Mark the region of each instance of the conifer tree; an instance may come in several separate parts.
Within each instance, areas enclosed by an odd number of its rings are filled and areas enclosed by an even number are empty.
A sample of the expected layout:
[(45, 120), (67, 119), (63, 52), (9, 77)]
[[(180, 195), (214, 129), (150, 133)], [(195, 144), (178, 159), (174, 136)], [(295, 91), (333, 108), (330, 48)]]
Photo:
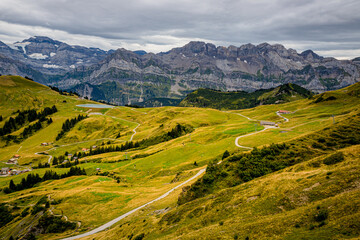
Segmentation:
[(12, 179), (9, 184), (9, 188), (14, 191), (16, 190), (16, 187)]

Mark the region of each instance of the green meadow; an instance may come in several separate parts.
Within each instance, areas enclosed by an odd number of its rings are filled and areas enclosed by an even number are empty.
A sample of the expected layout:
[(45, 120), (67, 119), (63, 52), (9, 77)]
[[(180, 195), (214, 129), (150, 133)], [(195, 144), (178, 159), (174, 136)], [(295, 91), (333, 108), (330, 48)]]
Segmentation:
[[(55, 239), (88, 231), (158, 197), (192, 176), (212, 162), (220, 162), (225, 151), (235, 154), (246, 153), (248, 149), (235, 147), (235, 138), (263, 130), (260, 120), (277, 122), (280, 127), (268, 129), (258, 133), (240, 138), (238, 143), (243, 146), (260, 148), (276, 143), (299, 139), (340, 122), (359, 112), (359, 84), (306, 99), (298, 100), (278, 105), (264, 105), (249, 109), (226, 111), (205, 108), (179, 107), (143, 108), (115, 107), (110, 109), (82, 108), (76, 105), (94, 102), (69, 95), (61, 95), (49, 88), (29, 80), (14, 76), (0, 76), (0, 114), (3, 118), (0, 128), (9, 117), (16, 117), (16, 111), (34, 108), (38, 110), (55, 105), (59, 111), (50, 116), (54, 122), (19, 143), (7, 143), (0, 137), (0, 167), (11, 167), (15, 169), (31, 169), (39, 164), (48, 162), (49, 156), (59, 157), (69, 153), (74, 154), (92, 146), (120, 146), (131, 139), (135, 142), (166, 134), (178, 124), (191, 127), (193, 131), (179, 137), (153, 145), (120, 151), (109, 152), (80, 158), (78, 167), (84, 168), (87, 174), (40, 182), (30, 188), (10, 193), (0, 192), (0, 201), (9, 207), (14, 218), (0, 229), (1, 236), (25, 237), (27, 233), (22, 226), (37, 222), (43, 212), (21, 216), (26, 208), (32, 209), (43, 196), (51, 198), (50, 207), (54, 214), (61, 214), (71, 221), (82, 223), (76, 233), (70, 230), (63, 233), (46, 233), (38, 235), (38, 239)], [(183, 189), (178, 189), (165, 198), (122, 220), (109, 230), (98, 233), (87, 239), (129, 239), (141, 233), (145, 233), (145, 239), (207, 239), (210, 235), (216, 239), (270, 239), (298, 239), (303, 236), (307, 239), (317, 239), (322, 236), (357, 236), (355, 230), (344, 235), (339, 231), (345, 223), (340, 219), (346, 219), (351, 223), (356, 224), (359, 190), (354, 179), (359, 169), (358, 144), (341, 150), (345, 155), (345, 160), (338, 165), (315, 164), (331, 153), (309, 160), (231, 188), (227, 188), (179, 207), (176, 200)], [(51, 163), (50, 168), (33, 169), (29, 172), (0, 178), (0, 188), (8, 187), (11, 180), (17, 185), (29, 173), (43, 176), (48, 169), (63, 175), (70, 168), (57, 168)], [(57, 142), (56, 137), (66, 119), (74, 118), (80, 114), (87, 115), (86, 119), (80, 121)], [(327, 208), (330, 215), (324, 227), (318, 227), (319, 223), (311, 219), (311, 214), (316, 214), (318, 204), (320, 209)], [(17, 165), (6, 165), (7, 160), (16, 154), (20, 155)], [(288, 122), (275, 113), (280, 110), (289, 110), (291, 114), (284, 114)], [(345, 188), (355, 190), (343, 191), (336, 187), (340, 182)], [(354, 213), (346, 215), (346, 207), (355, 209)], [(319, 97), (325, 99), (332, 95), (336, 100), (320, 101)], [(344, 206), (334, 208), (336, 200)], [(11, 134), (18, 135), (25, 126)], [(39, 152), (44, 152), (49, 155), (35, 155)], [(175, 214), (182, 217), (176, 221)], [(45, 141), (50, 146), (41, 146)]]

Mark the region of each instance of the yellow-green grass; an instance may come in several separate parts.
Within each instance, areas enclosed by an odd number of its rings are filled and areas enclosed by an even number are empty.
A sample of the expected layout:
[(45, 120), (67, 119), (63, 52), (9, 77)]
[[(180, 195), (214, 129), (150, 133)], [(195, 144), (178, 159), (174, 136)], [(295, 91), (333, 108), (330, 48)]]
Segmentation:
[[(234, 113), (239, 113), (258, 120), (269, 120), (281, 123), (279, 129), (269, 129), (257, 134), (241, 138), (239, 144), (251, 147), (286, 141), (320, 129), (332, 124), (331, 114), (336, 114), (335, 121), (341, 121), (349, 113), (356, 110), (359, 101), (356, 96), (344, 95), (344, 92), (336, 92), (338, 99), (332, 102), (312, 103), (315, 98), (298, 101), (280, 105), (267, 105), (245, 110), (226, 112), (210, 109), (168, 107), (158, 108), (134, 109), (126, 107), (117, 107), (107, 110), (100, 110), (105, 115), (92, 115), (79, 123), (59, 141), (54, 141), (64, 121), (81, 113), (85, 113), (88, 109), (75, 106), (86, 101), (71, 97), (66, 97), (67, 103), (62, 103), (64, 97), (46, 88), (41, 92), (43, 96), (49, 98), (47, 107), (52, 105), (56, 99), (59, 112), (52, 116), (54, 123), (38, 132), (18, 145), (13, 145), (0, 149), (0, 160), (5, 161), (17, 152), (22, 156), (19, 160), (20, 164), (46, 162), (49, 156), (34, 155), (35, 152), (47, 151), (54, 156), (64, 155), (65, 151), (72, 153), (93, 145), (98, 145), (108, 140), (98, 140), (104, 138), (115, 138), (120, 131), (121, 136), (117, 141), (111, 140), (113, 144), (119, 144), (130, 139), (136, 126), (135, 141), (163, 134), (169, 131), (178, 123), (191, 126), (195, 129), (191, 134), (143, 149), (130, 149), (126, 151), (100, 154), (81, 159), (82, 165), (91, 176), (74, 177), (42, 183), (37, 187), (13, 193), (9, 195), (0, 194), (0, 199), (11, 204), (16, 199), (25, 196), (49, 194), (56, 199), (64, 199), (61, 203), (55, 206), (55, 213), (62, 211), (72, 220), (82, 221), (83, 225), (80, 231), (95, 227), (162, 194), (178, 183), (171, 183), (175, 177), (181, 181), (189, 177), (211, 160), (220, 159), (225, 150), (232, 152), (245, 150), (234, 146), (235, 137), (255, 131), (255, 123), (259, 132), (262, 128), (257, 121), (251, 121)], [(7, 186), (11, 178), (18, 182), (24, 175), (0, 178), (0, 186)], [(279, 110), (287, 110), (296, 112), (284, 116), (291, 120), (286, 122), (274, 113)], [(114, 178), (93, 175), (99, 167), (102, 173), (107, 172)], [(170, 206), (175, 206), (176, 197), (172, 195), (171, 200), (165, 200), (159, 204), (171, 202)], [(41, 142), (53, 142), (54, 146), (40, 147)], [(133, 157), (143, 154), (151, 154), (138, 158)], [(116, 183), (115, 177), (120, 179), (120, 183)], [(155, 234), (154, 238), (164, 236)], [(56, 169), (57, 172), (65, 169)]]
[[(360, 146), (356, 145), (342, 150), (345, 154), (345, 161), (335, 165), (327, 166), (322, 163), (324, 156), (299, 164), (240, 185), (236, 187), (223, 190), (210, 196), (193, 201), (180, 207), (176, 206), (176, 198), (166, 200), (154, 204), (150, 207), (121, 221), (109, 231), (105, 231), (91, 236), (91, 239), (124, 239), (131, 235), (145, 234), (145, 239), (232, 239), (236, 238), (241, 239), (248, 237), (252, 239), (354, 239), (360, 234), (358, 219), (360, 215), (360, 191), (359, 184), (360, 164), (359, 160)], [(321, 211), (326, 211), (328, 216), (323, 223), (317, 222), (314, 217)], [(158, 214), (155, 210), (170, 208), (170, 212)]]
[[(90, 163), (79, 165), (92, 172), (99, 167), (104, 171), (111, 171), (125, 181), (110, 187), (121, 186), (127, 191), (133, 192), (138, 188), (143, 188), (150, 189), (148, 193), (150, 197), (145, 197), (144, 193), (140, 194), (139, 198), (148, 200), (152, 197), (165, 191), (170, 186), (174, 186), (168, 184), (175, 176), (175, 174), (188, 169), (196, 168), (193, 164), (196, 160), (199, 165), (204, 165), (208, 161), (222, 154), (225, 149), (236, 150), (233, 143), (235, 136), (214, 131), (215, 126), (198, 128), (192, 133), (193, 137), (186, 136), (151, 147), (146, 151), (161, 151), (153, 155), (143, 158), (115, 163)], [(62, 208), (62, 203), (58, 207), (65, 211), (69, 218), (80, 220), (86, 224), (86, 220), (93, 227), (123, 212), (117, 211), (108, 218), (102, 216), (95, 222), (90, 221), (89, 214), (93, 214), (99, 216), (99, 208), (103, 207), (108, 209), (109, 205), (99, 206), (94, 209), (94, 206), (100, 204), (97, 198), (89, 198), (88, 194), (83, 196), (94, 211), (93, 213), (88, 208), (79, 215), (71, 215), (76, 213), (71, 211), (66, 207)], [(231, 120), (229, 125), (233, 128), (236, 121), (242, 122), (244, 126), (248, 127), (245, 120), (239, 116), (232, 114), (227, 114), (216, 111), (218, 113), (229, 116), (223, 118)], [(97, 156), (88, 157), (87, 159), (98, 158), (107, 159), (109, 155), (118, 156), (123, 159), (125, 153), (108, 153)], [(75, 199), (84, 199), (81, 195), (73, 194), (73, 188), (71, 188), (71, 192), (67, 193)], [(62, 194), (66, 194), (66, 187), (64, 188), (60, 187), (59, 190)], [(145, 151), (136, 150), (132, 156)], [(131, 204), (124, 209), (130, 209), (136, 206)], [(144, 202), (136, 199), (137, 206)], [(57, 185), (61, 186), (63, 180), (59, 180)], [(108, 181), (104, 182), (108, 188)], [(110, 182), (116, 182), (112, 178)], [(85, 186), (92, 186), (86, 183)], [(117, 201), (115, 205), (120, 205)], [(81, 182), (77, 181), (78, 186)], [(167, 183), (165, 188), (163, 185)]]

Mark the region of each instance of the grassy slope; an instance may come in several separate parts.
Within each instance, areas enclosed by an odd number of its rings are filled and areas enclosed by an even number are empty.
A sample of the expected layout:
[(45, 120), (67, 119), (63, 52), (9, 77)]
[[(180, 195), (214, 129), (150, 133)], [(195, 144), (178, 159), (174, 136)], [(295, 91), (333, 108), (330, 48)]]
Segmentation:
[[(125, 239), (132, 235), (145, 234), (145, 239), (172, 239), (181, 237), (181, 239), (206, 239), (210, 237), (216, 239), (244, 239), (248, 237), (252, 239), (325, 239), (354, 238), (360, 235), (358, 219), (360, 215), (359, 188), (359, 175), (360, 164), (359, 160), (360, 146), (356, 145), (339, 150), (345, 154), (345, 161), (337, 164), (328, 166), (322, 163), (325, 157), (332, 154), (332, 151), (313, 159), (251, 181), (232, 188), (227, 188), (179, 207), (176, 203), (176, 197), (157, 203), (145, 210), (121, 222), (119, 226), (109, 231), (100, 233), (91, 237), (98, 239)], [(261, 135), (248, 137), (244, 140), (247, 144), (251, 143), (257, 146), (261, 145), (264, 136), (272, 142), (279, 142), (296, 137), (300, 140), (304, 135), (333, 124), (329, 114), (337, 114), (336, 121), (343, 121), (347, 115), (358, 112), (357, 108), (359, 100), (353, 92), (358, 92), (359, 84), (342, 90), (326, 93), (327, 96), (337, 96), (341, 101), (312, 104), (313, 100), (301, 101), (282, 105), (281, 108), (291, 110), (304, 109), (289, 116), (290, 122), (283, 124), (298, 130), (290, 137), (281, 137), (278, 133), (271, 131), (265, 132)], [(255, 119), (264, 116), (273, 118), (272, 113), (280, 106), (264, 106), (245, 111)], [(329, 216), (323, 224), (314, 220), (314, 216), (325, 209)], [(172, 209), (164, 215), (159, 210)]]
[[(176, 198), (157, 203), (140, 213), (128, 218), (117, 227), (109, 231), (97, 234), (87, 239), (126, 239), (131, 233), (135, 236), (141, 233), (145, 233), (146, 239), (199, 239), (244, 239), (248, 237), (252, 239), (348, 239), (359, 237), (360, 195), (359, 181), (360, 167), (359, 157), (360, 151), (360, 146), (356, 145), (342, 150), (345, 154), (345, 161), (338, 164), (329, 166), (322, 164), (323, 157), (314, 159), (232, 188), (225, 189), (209, 196), (191, 202), (180, 207), (175, 206)], [(328, 218), (324, 221), (325, 225), (320, 226), (320, 222), (315, 221), (314, 216), (324, 209), (328, 214)], [(169, 212), (162, 214), (155, 210), (170, 208)]]
[(289, 102), (309, 97), (313, 94), (311, 92), (295, 84), (289, 84), (285, 84), (275, 88), (269, 89), (263, 89), (255, 91), (250, 93), (242, 91), (236, 92), (223, 92), (215, 90), (209, 89), (199, 89), (189, 94), (179, 105), (183, 107), (206, 107), (218, 109), (242, 109), (254, 107), (259, 105)]
[[(284, 105), (269, 105), (241, 111), (224, 112), (210, 109), (165, 107), (149, 109), (134, 109), (122, 107), (117, 107), (110, 110), (100, 110), (106, 115), (100, 116), (93, 115), (81, 122), (61, 140), (57, 144), (61, 145), (72, 144), (51, 150), (50, 154), (57, 156), (67, 151), (72, 152), (77, 151), (83, 147), (101, 143), (98, 138), (109, 137), (114, 138), (120, 129), (121, 135), (120, 141), (127, 141), (133, 133), (132, 129), (141, 123), (133, 140), (139, 140), (167, 132), (177, 123), (192, 125), (196, 130), (189, 136), (185, 136), (141, 150), (136, 150), (124, 152), (108, 153), (92, 156), (87, 158), (88, 163), (80, 165), (86, 169), (89, 174), (94, 173), (96, 168), (100, 167), (104, 171), (109, 171), (111, 175), (118, 176), (122, 181), (118, 184), (113, 178), (102, 176), (82, 176), (42, 183), (37, 187), (8, 195), (0, 194), (0, 201), (12, 204), (26, 197), (34, 197), (49, 194), (55, 199), (63, 201), (55, 206), (54, 213), (62, 212), (72, 220), (82, 221), (81, 231), (97, 226), (160, 195), (178, 183), (171, 183), (178, 173), (177, 181), (185, 180), (201, 167), (206, 165), (208, 161), (218, 157), (226, 150), (233, 152), (240, 152), (245, 150), (235, 148), (234, 141), (237, 136), (254, 131), (254, 125), (257, 121), (250, 121), (236, 114), (240, 113), (259, 120), (283, 121), (274, 112), (280, 109), (298, 111), (287, 116), (291, 121), (281, 125), (281, 129), (288, 132), (280, 134), (280, 130), (270, 130), (241, 139), (239, 143), (248, 146), (259, 146), (273, 142), (280, 142), (312, 132), (331, 124), (330, 112), (336, 114), (339, 122), (348, 113), (358, 106), (358, 101), (356, 96), (345, 95), (340, 91), (331, 94), (340, 94), (342, 99), (337, 101), (312, 104), (312, 100), (304, 100), (292, 102)], [(46, 89), (43, 96), (50, 96), (45, 102), (50, 106), (58, 99), (59, 111), (53, 118), (53, 130), (44, 129), (22, 143), (23, 147), (18, 151), (25, 157), (20, 159), (24, 163), (42, 158), (44, 162), (48, 158), (33, 155), (34, 152), (52, 148), (38, 146), (42, 141), (53, 141), (63, 122), (67, 118), (75, 116), (87, 110), (74, 106), (85, 101), (66, 97), (67, 103), (63, 105), (62, 101), (65, 97)], [(20, 147), (15, 145), (0, 150), (0, 156), (10, 156)], [(0, 186), (6, 186), (11, 179), (18, 183), (23, 175), (0, 179)], [(174, 206), (177, 199), (173, 194), (169, 199), (165, 199), (159, 206)], [(149, 156), (130, 160), (130, 158), (143, 153), (154, 154)], [(20, 211), (36, 200), (30, 200), (21, 205)], [(7, 229), (9, 234), (18, 223), (14, 221)], [(54, 235), (44, 235), (45, 239), (55, 237)], [(41, 174), (45, 170), (41, 169), (33, 171)], [(90, 141), (85, 143), (76, 143), (83, 140)], [(195, 160), (199, 166), (193, 166)], [(0, 232), (6, 231), (2, 228)]]

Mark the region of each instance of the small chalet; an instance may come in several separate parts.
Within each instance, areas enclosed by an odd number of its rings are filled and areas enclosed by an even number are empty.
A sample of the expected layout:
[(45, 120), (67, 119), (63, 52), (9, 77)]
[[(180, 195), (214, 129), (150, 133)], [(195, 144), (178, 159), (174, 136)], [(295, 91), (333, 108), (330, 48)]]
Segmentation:
[(97, 172), (101, 170), (100, 168), (96, 168), (96, 170)]
[(10, 172), (10, 168), (8, 167), (4, 167), (6, 168), (2, 168), (0, 172), (1, 175), (8, 175)]
[(281, 114), (289, 114), (292, 112), (285, 110), (279, 110), (278, 113)]
[(50, 144), (46, 142), (43, 143), (41, 143), (41, 146), (48, 146)]
[(12, 157), (15, 158), (20, 158), (20, 155), (16, 154)]
[(21, 173), (21, 171), (19, 170), (14, 169), (10, 171), (10, 175), (17, 175)]
[(85, 152), (89, 151), (91, 149), (83, 148), (82, 147), (82, 151)]
[(9, 159), (6, 163), (7, 164), (17, 164), (18, 162), (17, 158), (13, 158)]
[(260, 121), (260, 124), (264, 126), (276, 126), (276, 123), (275, 122), (265, 121)]
[(91, 147), (93, 148), (91, 149), (96, 149), (98, 147), (95, 145)]

